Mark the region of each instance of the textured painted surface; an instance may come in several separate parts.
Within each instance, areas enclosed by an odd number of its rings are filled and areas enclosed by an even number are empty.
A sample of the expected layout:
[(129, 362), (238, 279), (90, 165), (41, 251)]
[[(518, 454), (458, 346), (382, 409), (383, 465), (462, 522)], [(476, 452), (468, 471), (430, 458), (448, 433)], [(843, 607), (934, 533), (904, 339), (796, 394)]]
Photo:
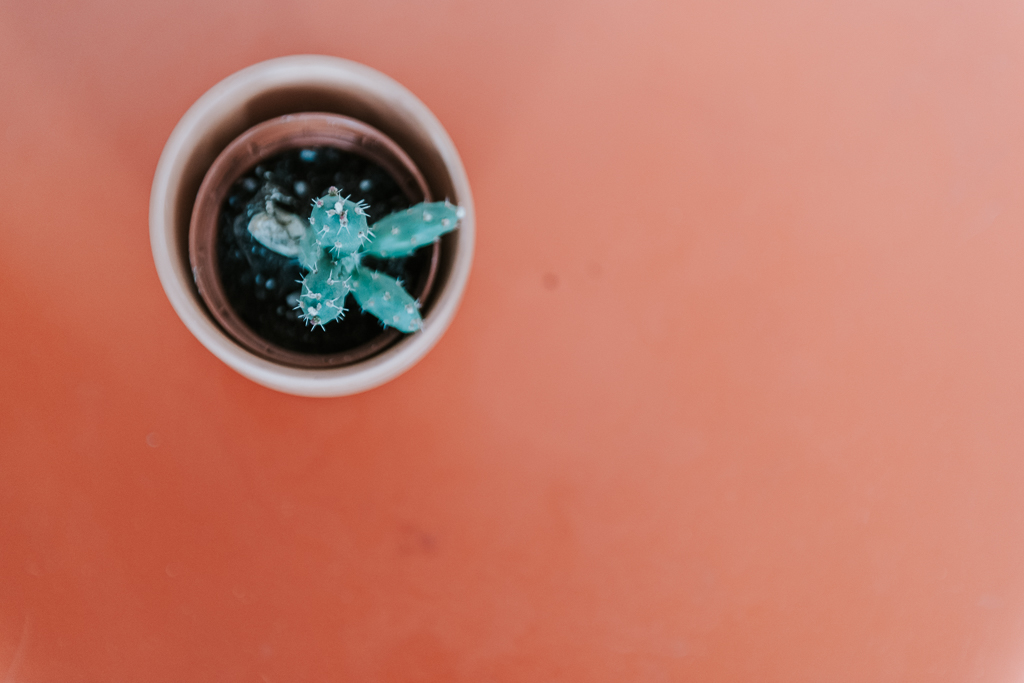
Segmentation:
[[(0, 681), (95, 681), (1019, 681), (1024, 679), (1024, 208), (1019, 190), (1024, 162), (1024, 8), (1017, 2), (808, 1), (556, 2), (177, 2), (4, 0), (0, 13)], [(261, 59), (302, 52), (333, 54), (370, 64), (404, 83), (437, 113), (462, 153), (477, 198), (478, 254), (464, 305), (442, 343), (412, 371), (382, 388), (351, 398), (312, 401), (266, 391), (229, 371), (191, 337), (165, 300), (152, 264), (147, 229), (149, 188), (158, 155), (173, 125), (194, 99), (222, 77)]]

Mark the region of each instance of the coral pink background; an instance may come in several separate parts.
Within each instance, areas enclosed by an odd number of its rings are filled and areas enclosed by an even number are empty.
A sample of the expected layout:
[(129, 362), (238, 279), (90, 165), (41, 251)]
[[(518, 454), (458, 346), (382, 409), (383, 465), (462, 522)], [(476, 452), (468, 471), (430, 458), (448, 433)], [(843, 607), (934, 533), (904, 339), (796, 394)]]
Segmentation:
[[(4, 0), (0, 16), (0, 682), (566, 681), (1020, 681), (1024, 676), (1024, 160), (1024, 5), (1006, 0), (977, 3), (903, 0), (439, 1), (168, 2)], [(439, 116), (462, 153), (478, 203), (478, 251), (463, 307), (442, 342), (412, 371), (382, 388), (349, 398), (314, 400), (273, 393), (231, 372), (189, 335), (163, 295), (150, 254), (147, 219), (150, 183), (163, 143), (186, 108), (216, 81), (253, 62), (290, 53), (329, 53), (369, 64), (403, 82)]]

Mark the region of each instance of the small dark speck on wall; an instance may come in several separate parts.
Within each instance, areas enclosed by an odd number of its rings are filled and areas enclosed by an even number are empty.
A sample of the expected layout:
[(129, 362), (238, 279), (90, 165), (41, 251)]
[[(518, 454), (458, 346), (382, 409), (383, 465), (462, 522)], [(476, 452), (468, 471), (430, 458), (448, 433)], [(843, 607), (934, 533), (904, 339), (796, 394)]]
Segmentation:
[(434, 555), (437, 549), (437, 538), (432, 534), (411, 524), (402, 524), (398, 530), (398, 549), (400, 554), (405, 555)]

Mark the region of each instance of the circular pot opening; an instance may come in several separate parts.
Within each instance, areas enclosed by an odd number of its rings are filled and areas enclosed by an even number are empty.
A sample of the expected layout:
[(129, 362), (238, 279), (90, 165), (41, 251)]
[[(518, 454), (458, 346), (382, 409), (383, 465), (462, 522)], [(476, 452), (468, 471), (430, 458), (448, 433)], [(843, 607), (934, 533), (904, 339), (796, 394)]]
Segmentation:
[[(249, 221), (266, 205), (282, 206), (306, 222), (314, 199), (334, 185), (355, 201), (366, 201), (372, 221), (431, 197), (430, 189), (416, 165), (398, 145), (380, 131), (355, 119), (329, 113), (302, 113), (273, 118), (250, 129), (230, 143), (213, 162), (200, 187), (190, 223), (189, 256), (199, 294), (220, 326), (243, 347), (273, 362), (300, 368), (332, 368), (353, 364), (383, 351), (403, 336), (398, 330), (382, 327), (373, 316), (362, 312), (349, 296), (346, 317), (318, 329), (305, 324), (294, 311), (303, 272), (297, 261), (265, 247), (248, 232)], [(408, 257), (370, 263), (374, 268), (406, 282), (411, 296), (425, 302), (435, 281), (442, 250), (439, 240)]]

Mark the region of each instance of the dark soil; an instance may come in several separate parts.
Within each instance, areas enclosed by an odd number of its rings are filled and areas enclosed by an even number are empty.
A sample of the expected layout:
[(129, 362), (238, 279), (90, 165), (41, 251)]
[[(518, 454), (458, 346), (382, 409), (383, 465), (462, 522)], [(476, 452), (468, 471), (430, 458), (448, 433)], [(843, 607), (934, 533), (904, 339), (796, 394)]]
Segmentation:
[[(351, 295), (346, 298), (344, 319), (326, 324), (324, 328), (311, 328), (299, 318), (295, 309), (304, 272), (296, 260), (279, 254), (267, 248), (253, 238), (247, 228), (251, 217), (264, 209), (265, 197), (276, 189), (285, 198), (277, 200), (278, 206), (307, 220), (312, 210), (311, 199), (322, 196), (331, 185), (337, 187), (354, 201), (363, 200), (369, 205), (369, 223), (413, 204), (384, 169), (362, 156), (328, 147), (290, 150), (270, 158), (239, 178), (231, 188), (221, 209), (217, 246), (217, 257), (222, 282), (229, 303), (251, 329), (266, 340), (291, 351), (319, 355), (334, 354), (361, 346), (381, 334), (385, 330), (374, 316), (362, 312)], [(364, 265), (400, 279), (414, 296), (428, 274), (431, 256), (430, 248), (424, 248), (409, 257), (388, 260), (364, 259)]]

